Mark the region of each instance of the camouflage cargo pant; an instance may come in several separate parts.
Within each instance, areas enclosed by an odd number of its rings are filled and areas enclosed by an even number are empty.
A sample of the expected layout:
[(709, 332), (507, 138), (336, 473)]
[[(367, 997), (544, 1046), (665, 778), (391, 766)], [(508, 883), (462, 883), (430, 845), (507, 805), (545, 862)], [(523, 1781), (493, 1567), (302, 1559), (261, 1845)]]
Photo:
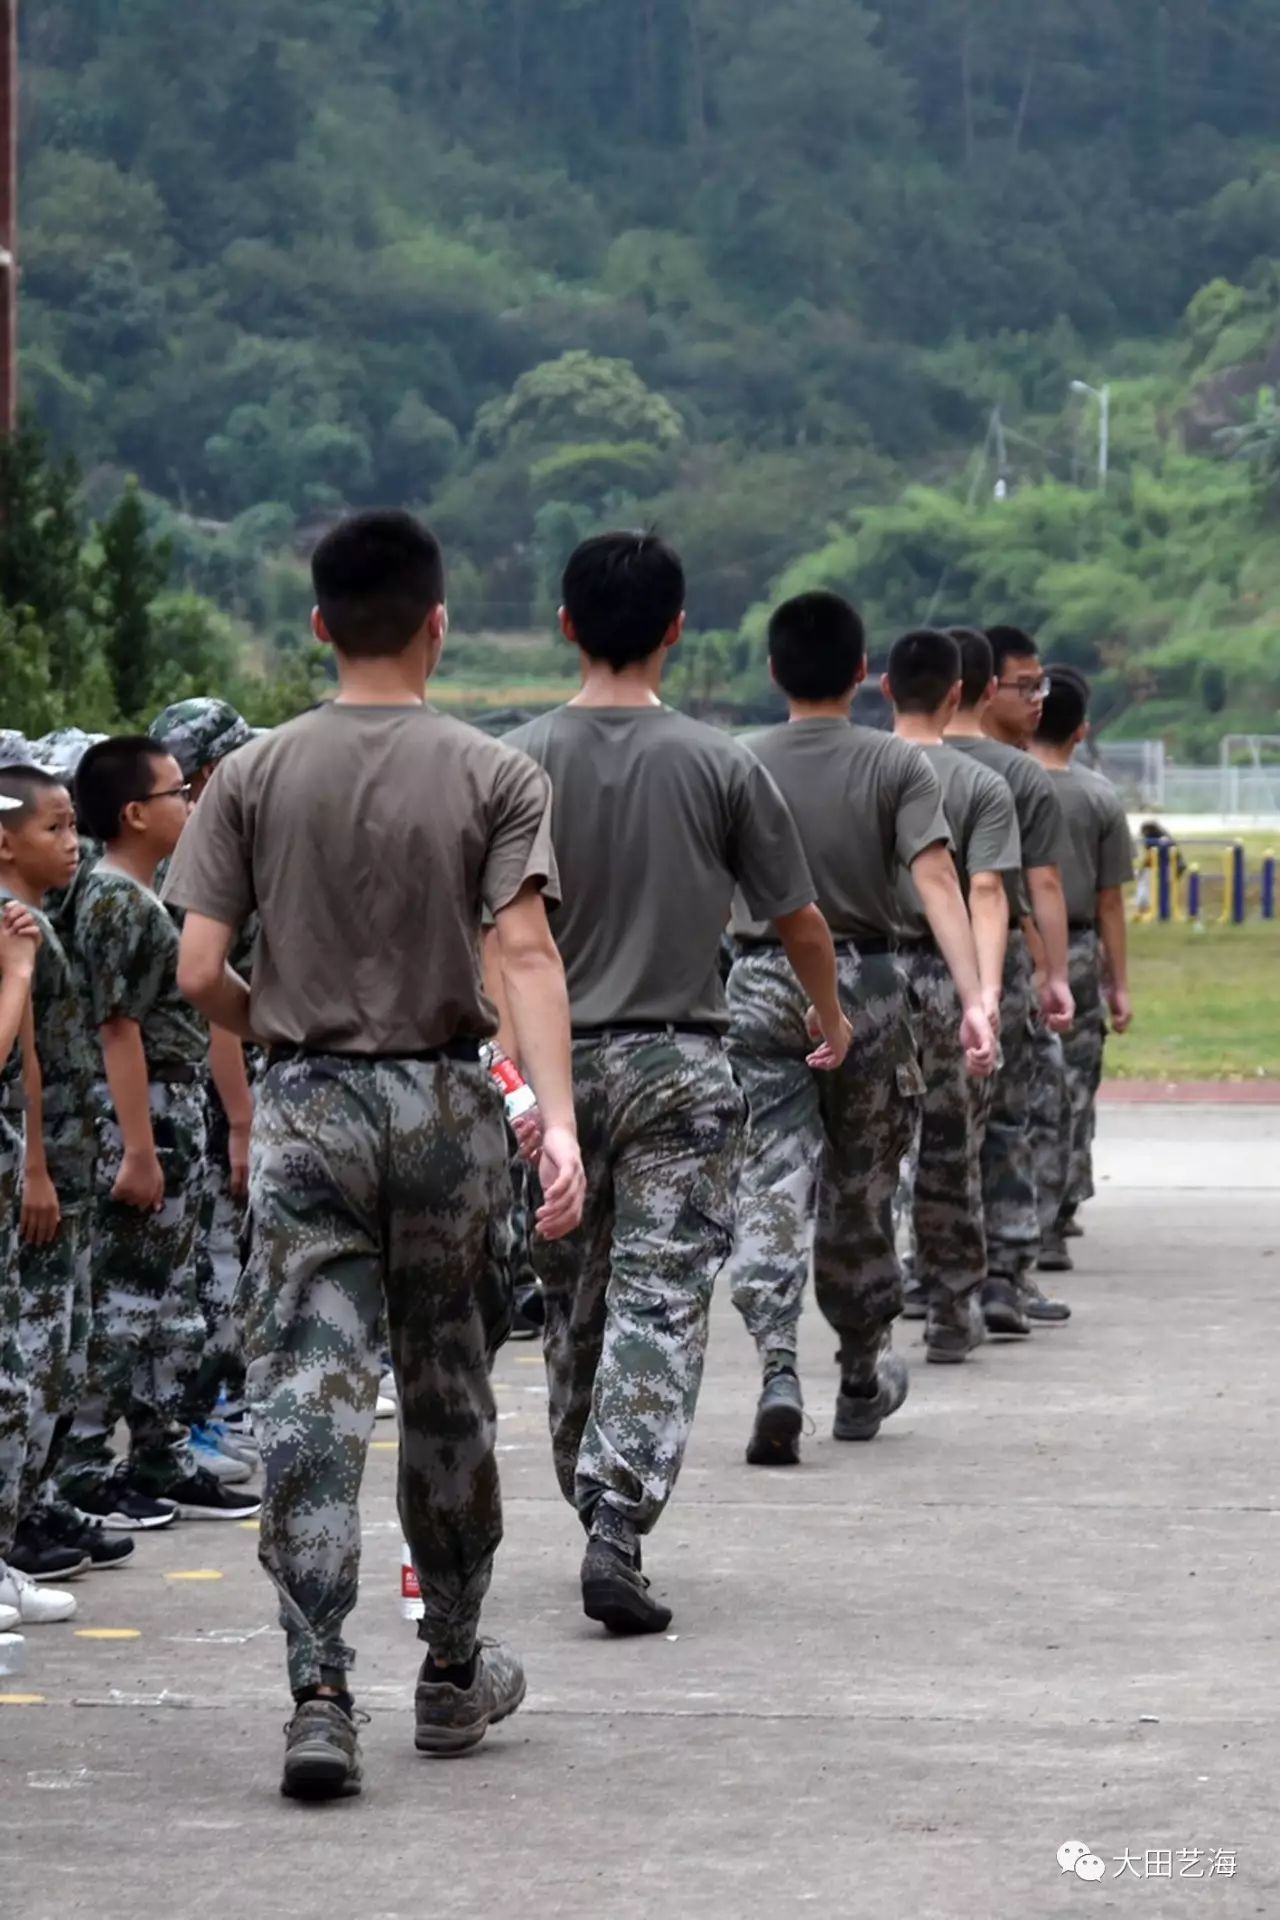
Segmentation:
[(98, 1193), (91, 1220), (93, 1325), (89, 1343), (88, 1376), (64, 1454), (62, 1486), (68, 1498), (114, 1470), (110, 1438), (118, 1419), (126, 1419), (131, 1437), (129, 1473), (141, 1490), (152, 1491), (194, 1471), (182, 1417), (186, 1395), (201, 1357), (205, 1326), (196, 1295), (195, 1252), (204, 1181), (205, 1109), (202, 1085), (151, 1083), (150, 1106), (155, 1147), (166, 1178), (162, 1210), (150, 1213), (114, 1200), (110, 1192), (120, 1168), (124, 1143), (103, 1083), (96, 1089), (99, 1111)]
[(183, 1415), (188, 1425), (208, 1421), (224, 1385), (234, 1398), (243, 1392), (244, 1378), (241, 1331), (236, 1315), (246, 1217), (246, 1200), (232, 1194), (227, 1122), (219, 1102), (210, 1097), (208, 1115), (208, 1140), (195, 1261), (196, 1295), (205, 1329), (200, 1365), (189, 1383)]
[(1063, 1052), (1071, 1114), (1071, 1144), (1066, 1193), (1060, 1217), (1072, 1214), (1094, 1194), (1093, 1157), (1097, 1097), (1102, 1080), (1105, 1043), (1108, 1023), (1102, 990), (1101, 957), (1098, 935), (1091, 931), (1075, 931), (1070, 938), (1070, 981), (1077, 1011), (1072, 1031), (1063, 1038)]
[(552, 1448), (559, 1485), (589, 1530), (626, 1543), (653, 1528), (673, 1490), (684, 1456), (701, 1383), (714, 1283), (732, 1248), (732, 1190), (741, 1153), (744, 1104), (719, 1037), (670, 1031), (620, 1032), (574, 1040), (573, 1060), (577, 1122), (588, 1184), (583, 1226), (559, 1243), (535, 1242), (534, 1259), (543, 1287)]
[(913, 1024), (924, 1082), (919, 1129), (904, 1164), (910, 1184), (909, 1212), (912, 1281), (927, 1292), (939, 1289), (960, 1296), (983, 1284), (988, 1269), (982, 1190), (981, 1148), (992, 1083), (969, 1074), (960, 1040), (961, 1002), (947, 965), (938, 952), (922, 947), (899, 956), (910, 986)]
[(85, 1389), (92, 1314), (91, 1235), (90, 1202), (65, 1207), (56, 1239), (44, 1247), (21, 1243), (19, 1257), (23, 1344), (30, 1392), (30, 1418), (20, 1506), (24, 1516), (41, 1508), (54, 1494), (53, 1480), (65, 1441)]
[(251, 1159), (252, 1244), (241, 1291), (250, 1397), (266, 1470), (259, 1556), (279, 1595), (294, 1691), (343, 1675), (356, 1658), (343, 1639), (344, 1622), (356, 1604), (360, 1556), (359, 1493), (373, 1424), (385, 1314), (400, 1404), (399, 1512), (420, 1582), (425, 1611), (419, 1634), (443, 1660), (469, 1660), (502, 1526), (490, 1361), (507, 1321), (505, 1220), (509, 1197), (506, 1141), (500, 1101), (478, 1061), (356, 1060), (309, 1054), (272, 1063), (258, 1086)]
[(1011, 932), (1005, 966), (1000, 1032), (1002, 1063), (995, 1078), (982, 1149), (983, 1196), (989, 1272), (1015, 1281), (1034, 1259), (1041, 1240), (1030, 1129), (1033, 1052), (1034, 982), (1029, 952), (1022, 933)]
[(1038, 1222), (1042, 1238), (1054, 1232), (1067, 1187), (1071, 1145), (1071, 1118), (1062, 1038), (1037, 1021), (1032, 1034), (1033, 1062), (1030, 1107), (1030, 1132), (1036, 1192)]
[(819, 1308), (838, 1333), (848, 1370), (872, 1361), (902, 1304), (902, 1277), (893, 1236), (892, 1205), (902, 1160), (912, 1141), (923, 1087), (911, 1029), (905, 978), (890, 956), (859, 957), (847, 946), (838, 953), (842, 996), (855, 1033), (845, 1065), (835, 1074), (815, 1074), (804, 1062), (814, 1047), (805, 1030), (806, 997), (781, 950), (744, 951), (730, 975), (731, 1058), (750, 1107), (747, 1146), (737, 1210), (737, 1245), (731, 1270), (733, 1297), (767, 1370), (781, 1358), (793, 1359), (811, 1253)]
[(18, 1204), (23, 1156), (22, 1122), (18, 1115), (0, 1111), (0, 1562), (11, 1546), (19, 1515), (20, 1492), (26, 1452), (29, 1415), (29, 1397), (25, 1359), (21, 1339), (21, 1302), (18, 1255)]

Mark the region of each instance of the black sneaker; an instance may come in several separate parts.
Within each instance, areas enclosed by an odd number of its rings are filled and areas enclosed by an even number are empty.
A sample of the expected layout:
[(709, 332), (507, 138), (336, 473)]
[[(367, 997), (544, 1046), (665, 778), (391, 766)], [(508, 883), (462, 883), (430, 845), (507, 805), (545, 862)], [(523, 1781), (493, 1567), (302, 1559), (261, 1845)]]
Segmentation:
[(178, 1516), (172, 1502), (150, 1496), (133, 1487), (123, 1473), (117, 1472), (100, 1482), (75, 1488), (69, 1497), (71, 1505), (89, 1522), (99, 1522), (108, 1531), (143, 1531), (160, 1529), (171, 1525)]
[(1063, 1239), (1084, 1238), (1085, 1229), (1074, 1212), (1062, 1217), (1060, 1221), (1060, 1231)]
[(746, 1451), (746, 1463), (758, 1466), (791, 1466), (800, 1464), (800, 1438), (803, 1428), (803, 1402), (800, 1384), (795, 1372), (789, 1368), (777, 1370), (766, 1378), (759, 1399), (753, 1429)]
[(88, 1522), (69, 1504), (59, 1501), (46, 1509), (42, 1515), (48, 1533), (62, 1545), (80, 1550), (87, 1555), (91, 1570), (103, 1570), (121, 1565), (134, 1554), (134, 1541), (125, 1535), (110, 1535), (100, 1522)]
[(623, 1636), (650, 1634), (666, 1631), (673, 1617), (670, 1609), (652, 1598), (647, 1581), (624, 1549), (598, 1537), (592, 1537), (588, 1542), (581, 1571), (583, 1606), (587, 1617), (604, 1625), (608, 1631)]
[(930, 1302), (924, 1340), (927, 1362), (934, 1364), (962, 1364), (986, 1337), (980, 1311), (975, 1314), (976, 1296), (972, 1292), (956, 1296), (940, 1289)]
[(1023, 1309), (1018, 1288), (1010, 1281), (1000, 1276), (991, 1276), (982, 1289), (981, 1304), (987, 1330), (990, 1334), (1025, 1337), (1031, 1333), (1031, 1324)]
[(1071, 1318), (1071, 1307), (1064, 1302), (1049, 1299), (1029, 1274), (1023, 1276), (1019, 1283), (1022, 1308), (1029, 1321), (1046, 1324), (1063, 1324)]
[(920, 1285), (914, 1284), (906, 1288), (901, 1318), (908, 1320), (918, 1321), (926, 1319), (929, 1305), (926, 1290)]
[(299, 1703), (286, 1729), (286, 1752), (280, 1793), (295, 1799), (317, 1801), (359, 1794), (362, 1784), (362, 1762), (355, 1721), (340, 1703), (332, 1698), (316, 1698)]
[(539, 1339), (545, 1326), (545, 1306), (540, 1288), (532, 1287), (518, 1292), (514, 1300), (509, 1338), (518, 1341)]
[(18, 1523), (12, 1546), (5, 1553), (6, 1562), (35, 1582), (68, 1580), (89, 1569), (90, 1561), (87, 1552), (61, 1543), (47, 1526), (43, 1515), (32, 1515)]
[(198, 1467), (189, 1477), (169, 1482), (163, 1489), (163, 1497), (172, 1502), (180, 1520), (242, 1521), (256, 1517), (261, 1510), (261, 1497), (246, 1493), (240, 1487), (229, 1487)]
[(1074, 1261), (1065, 1244), (1065, 1237), (1059, 1232), (1046, 1235), (1041, 1245), (1036, 1264), (1039, 1271), (1053, 1273), (1074, 1271)]

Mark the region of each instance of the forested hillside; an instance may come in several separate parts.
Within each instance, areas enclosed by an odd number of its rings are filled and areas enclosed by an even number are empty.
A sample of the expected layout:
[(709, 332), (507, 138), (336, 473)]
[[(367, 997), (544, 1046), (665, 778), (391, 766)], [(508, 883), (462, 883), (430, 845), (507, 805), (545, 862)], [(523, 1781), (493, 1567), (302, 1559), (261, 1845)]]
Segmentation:
[[(1268, 391), (1280, 368), (1280, 9), (1270, 0), (854, 0), (342, 0), (47, 0), (24, 10), (24, 372), (29, 405), (85, 472), (84, 512), (105, 512), (135, 474), (173, 551), (173, 581), (212, 597), (260, 665), (304, 646), (306, 599), (299, 557), (313, 528), (341, 505), (393, 499), (421, 504), (449, 543), (455, 627), (487, 639), (455, 647), (453, 671), (491, 682), (496, 701), (558, 670), (549, 632), (558, 566), (579, 534), (617, 517), (658, 522), (689, 559), (694, 637), (675, 685), (684, 699), (732, 713), (760, 702), (759, 606), (779, 584), (830, 579), (868, 604), (878, 636), (923, 617), (1015, 618), (1047, 628), (1052, 646), (1101, 673), (1112, 724), (1199, 748), (1241, 715), (1260, 728), (1280, 703), (1279, 417)], [(1106, 499), (1094, 487), (1095, 414), (1074, 379), (1113, 384), (1114, 456)], [(996, 502), (999, 405), (1009, 498)]]

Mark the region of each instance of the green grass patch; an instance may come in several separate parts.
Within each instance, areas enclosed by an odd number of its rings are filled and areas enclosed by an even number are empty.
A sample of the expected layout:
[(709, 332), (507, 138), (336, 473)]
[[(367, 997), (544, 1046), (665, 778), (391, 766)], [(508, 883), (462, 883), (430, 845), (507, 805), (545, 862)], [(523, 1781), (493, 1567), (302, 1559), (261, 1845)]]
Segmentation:
[(1130, 966), (1135, 1018), (1130, 1034), (1108, 1040), (1107, 1076), (1120, 1079), (1237, 1080), (1280, 1077), (1280, 923), (1255, 921), (1245, 926), (1142, 925), (1130, 927)]

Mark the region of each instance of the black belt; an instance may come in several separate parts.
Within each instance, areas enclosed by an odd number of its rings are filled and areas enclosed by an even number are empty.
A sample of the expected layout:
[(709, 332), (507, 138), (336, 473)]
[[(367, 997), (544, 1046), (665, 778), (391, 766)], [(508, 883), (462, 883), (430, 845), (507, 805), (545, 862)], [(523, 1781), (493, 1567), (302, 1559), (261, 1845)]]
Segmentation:
[(459, 1037), (429, 1050), (357, 1051), (310, 1047), (299, 1044), (276, 1044), (269, 1047), (267, 1053), (268, 1067), (305, 1059), (328, 1060), (361, 1065), (388, 1063), (435, 1063), (446, 1061), (474, 1063), (478, 1062), (480, 1041), (473, 1037)]
[(1093, 933), (1097, 931), (1097, 924), (1094, 920), (1086, 922), (1069, 922), (1069, 933)]
[(723, 1025), (702, 1021), (629, 1020), (613, 1025), (594, 1027), (573, 1027), (572, 1039), (587, 1041), (621, 1037), (634, 1033), (643, 1034), (673, 1034), (723, 1038), (725, 1030)]
[(204, 1083), (207, 1073), (205, 1064), (153, 1062), (148, 1061), (148, 1081), (164, 1085), (192, 1085)]
[(940, 957), (940, 951), (936, 939), (929, 935), (917, 938), (905, 939), (900, 943), (898, 951), (903, 955), (924, 954)]

